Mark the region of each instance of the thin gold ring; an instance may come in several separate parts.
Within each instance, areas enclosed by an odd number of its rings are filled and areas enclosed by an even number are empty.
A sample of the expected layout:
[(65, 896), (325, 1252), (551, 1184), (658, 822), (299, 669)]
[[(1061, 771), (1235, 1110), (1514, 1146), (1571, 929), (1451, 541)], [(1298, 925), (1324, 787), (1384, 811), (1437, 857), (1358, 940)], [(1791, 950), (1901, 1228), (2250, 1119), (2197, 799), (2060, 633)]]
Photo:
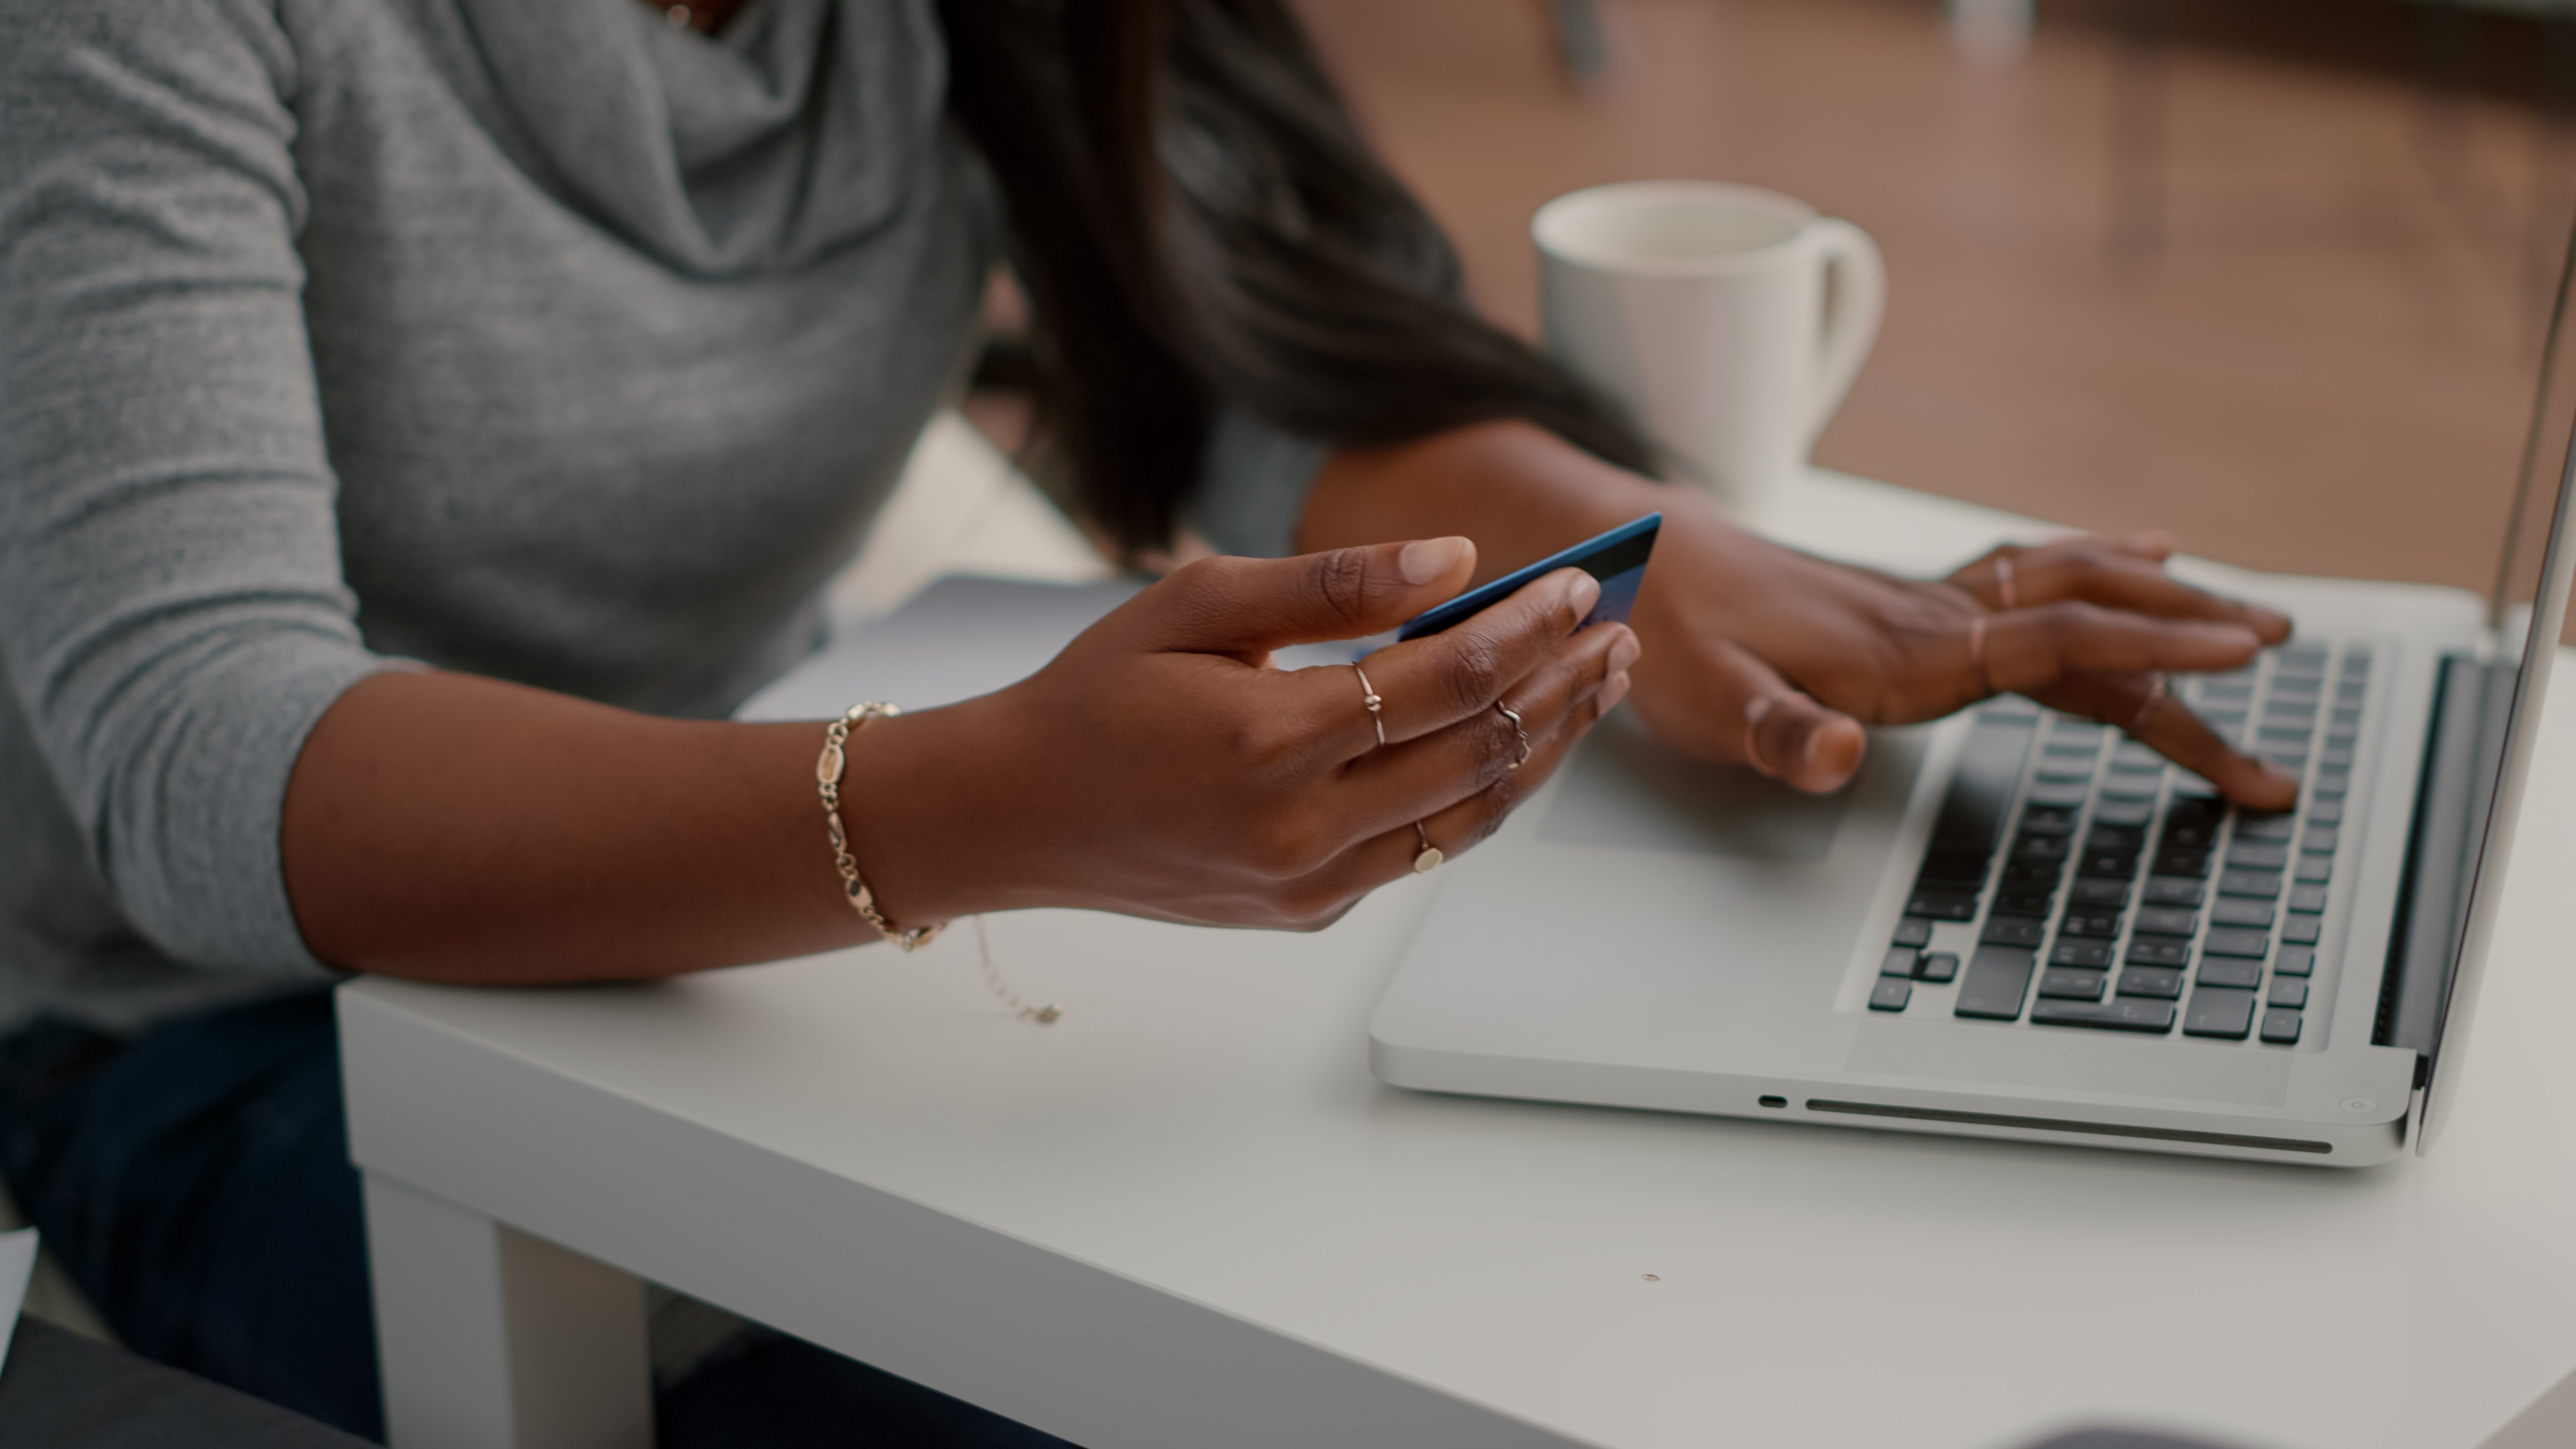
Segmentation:
[(1351, 665), (1363, 690), (1362, 704), (1369, 714), (1375, 729), (1378, 746), (1384, 747), (1388, 742), (1381, 711), (1383, 700), (1370, 683), (1367, 676), (1355, 660)]
[(1758, 726), (1776, 706), (1776, 700), (1768, 696), (1758, 696), (1746, 705), (1745, 752), (1748, 764), (1758, 772), (1767, 776), (1777, 775), (1760, 757), (1758, 741)]
[(1494, 707), (1511, 724), (1517, 738), (1517, 755), (1506, 767), (1508, 771), (1516, 771), (1529, 761), (1533, 752), (1533, 743), (1525, 728), (1522, 716), (1499, 699)]
[(2148, 693), (2127, 727), (2127, 732), (2134, 736), (2141, 732), (2152, 715), (2169, 695), (2169, 685), (2167, 676), (2159, 671), (2152, 678)]
[(1417, 820), (1415, 826), (1421, 848), (1414, 860), (1412, 869), (1415, 874), (1427, 874), (1441, 864), (1445, 858), (1442, 852), (1429, 841), (1426, 829), (1421, 821)]
[(1997, 554), (1994, 561), (1994, 573), (2000, 607), (1999, 611), (2011, 611), (2018, 607), (2014, 564), (2011, 557), (2005, 554)]

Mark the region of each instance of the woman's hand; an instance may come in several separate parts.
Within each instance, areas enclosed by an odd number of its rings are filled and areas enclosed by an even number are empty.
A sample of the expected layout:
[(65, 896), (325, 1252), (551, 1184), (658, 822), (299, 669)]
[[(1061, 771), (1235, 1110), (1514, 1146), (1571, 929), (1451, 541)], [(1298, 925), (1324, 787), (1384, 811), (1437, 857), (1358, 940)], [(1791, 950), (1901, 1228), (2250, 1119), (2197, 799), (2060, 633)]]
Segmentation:
[(1667, 515), (1634, 620), (1647, 660), (1635, 674), (1634, 706), (1666, 739), (1706, 759), (1747, 763), (1807, 790), (1833, 790), (1852, 778), (1866, 747), (1865, 726), (1932, 719), (1999, 692), (2017, 692), (2127, 730), (2249, 807), (2282, 808), (2295, 801), (2296, 780), (2225, 745), (2157, 683), (2163, 671), (2233, 669), (2290, 633), (2281, 615), (2203, 593), (2168, 577), (2161, 566), (2172, 545), (2157, 534), (1998, 550), (1941, 581), (1911, 581), (1802, 554), (1740, 529), (1705, 494), (1628, 475), (1525, 423), (1470, 426), (1413, 444), (1338, 453), (1310, 496), (1299, 538), (1310, 549), (1372, 538), (1472, 529), (1493, 569), (1509, 568), (1657, 508)]
[(2284, 808), (2296, 801), (2296, 777), (2232, 749), (2163, 686), (2162, 672), (2230, 669), (2290, 635), (2290, 621), (2271, 611), (2214, 596), (2174, 580), (2161, 568), (2173, 545), (2164, 535), (2074, 539), (2035, 548), (2000, 548), (1937, 583), (1906, 580), (1801, 554), (1737, 530), (1700, 499), (1686, 497), (1669, 514), (1635, 619), (1653, 660), (1637, 674), (1635, 707), (1665, 738), (1702, 757), (1745, 762), (1807, 790), (1833, 790), (1851, 779), (1866, 747), (1863, 725), (1904, 723), (1940, 717), (1998, 692), (2013, 692), (2123, 729), (2250, 807)]
[[(1176, 571), (1091, 628), (1035, 677), (978, 701), (868, 724), (851, 742), (845, 817), (862, 870), (892, 920), (908, 926), (994, 908), (1074, 905), (1198, 923), (1311, 929), (1332, 922), (1368, 891), (1411, 872), (1425, 840), (1452, 857), (1489, 834), (1627, 688), (1639, 641), (1622, 625), (1576, 630), (1600, 589), (1581, 570), (1558, 570), (1445, 633), (1379, 650), (1354, 667), (1273, 668), (1272, 649), (1374, 635), (1461, 591), (1474, 571), (1475, 547), (1462, 537), (1350, 548), (1282, 560), (1209, 559)], [(1525, 742), (1495, 705), (1518, 712)], [(1363, 702), (1371, 688), (1383, 702), (1375, 718)]]

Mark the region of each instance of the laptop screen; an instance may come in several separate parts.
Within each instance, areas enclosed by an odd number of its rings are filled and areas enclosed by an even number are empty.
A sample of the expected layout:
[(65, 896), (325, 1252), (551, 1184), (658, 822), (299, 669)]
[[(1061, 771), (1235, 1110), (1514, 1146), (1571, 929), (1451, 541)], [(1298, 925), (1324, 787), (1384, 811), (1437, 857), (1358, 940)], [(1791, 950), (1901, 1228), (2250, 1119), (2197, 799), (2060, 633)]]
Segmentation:
[(2446, 1123), (2495, 928), (2508, 857), (2539, 734), (2538, 714), (2558, 646), (2566, 636), (2571, 574), (2576, 574), (2576, 550), (2569, 537), (2570, 496), (2576, 496), (2576, 331), (2570, 324), (2571, 287), (2576, 287), (2576, 235), (2571, 237), (2551, 317), (2504, 553), (2489, 610), (2501, 654), (2520, 658), (2495, 748), (2480, 760), (2488, 774), (2483, 821), (2471, 820), (2475, 841), (2464, 878), (2466, 903), (2451, 977), (2433, 1040), (2416, 1131), (2416, 1152), (2426, 1153)]

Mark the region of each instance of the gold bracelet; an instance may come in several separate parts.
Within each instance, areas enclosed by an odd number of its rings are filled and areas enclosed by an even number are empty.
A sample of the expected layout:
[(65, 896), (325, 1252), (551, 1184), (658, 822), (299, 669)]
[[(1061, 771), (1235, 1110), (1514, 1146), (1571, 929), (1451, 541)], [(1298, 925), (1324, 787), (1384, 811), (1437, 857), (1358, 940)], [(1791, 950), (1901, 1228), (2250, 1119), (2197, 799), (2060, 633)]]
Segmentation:
[[(899, 716), (901, 707), (888, 703), (870, 702), (855, 705), (827, 727), (825, 745), (815, 772), (827, 822), (827, 833), (846, 896), (855, 911), (889, 941), (907, 953), (927, 945), (941, 933), (945, 923), (899, 931), (877, 907), (850, 851), (840, 816), (840, 784), (846, 768), (847, 743), (854, 732), (871, 719)], [(1062, 1008), (1055, 1004), (1035, 1005), (1019, 995), (1002, 976), (994, 962), (981, 915), (973, 920), (980, 961), (989, 988), (1014, 1014), (1040, 1024), (1050, 1024), (1062, 1017)]]
[(827, 728), (825, 745), (817, 764), (817, 779), (836, 867), (842, 879), (845, 895), (854, 910), (885, 938), (907, 953), (919, 949), (936, 939), (945, 923), (899, 931), (880, 911), (849, 850), (840, 814), (840, 785), (846, 766), (846, 744), (854, 730), (872, 719), (901, 715), (900, 706), (878, 702), (867, 702), (853, 706)]

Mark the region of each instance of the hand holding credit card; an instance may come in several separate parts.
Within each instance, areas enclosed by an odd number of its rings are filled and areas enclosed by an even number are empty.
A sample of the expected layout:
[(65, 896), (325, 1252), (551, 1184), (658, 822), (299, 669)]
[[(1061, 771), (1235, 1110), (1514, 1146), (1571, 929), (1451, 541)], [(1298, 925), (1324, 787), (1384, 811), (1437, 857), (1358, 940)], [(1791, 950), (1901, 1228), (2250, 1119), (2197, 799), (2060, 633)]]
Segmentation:
[(1627, 622), (1664, 515), (1659, 512), (1644, 516), (1466, 592), (1407, 621), (1397, 632), (1399, 642), (1435, 635), (1457, 625), (1541, 577), (1567, 567), (1582, 568), (1602, 585), (1598, 600), (1579, 628), (1603, 622)]

